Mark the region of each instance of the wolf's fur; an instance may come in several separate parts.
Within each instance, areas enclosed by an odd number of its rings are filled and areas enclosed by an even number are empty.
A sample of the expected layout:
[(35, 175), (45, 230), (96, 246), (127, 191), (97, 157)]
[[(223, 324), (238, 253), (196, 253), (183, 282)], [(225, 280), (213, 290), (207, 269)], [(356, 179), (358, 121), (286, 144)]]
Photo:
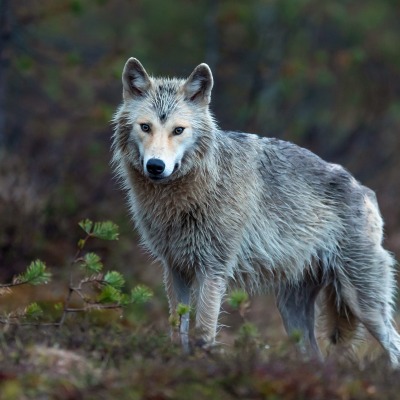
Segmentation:
[[(374, 192), (360, 184), (341, 166), (325, 162), (313, 153), (288, 142), (249, 134), (223, 131), (218, 128), (209, 110), (210, 95), (213, 84), (212, 75), (207, 65), (200, 64), (187, 80), (150, 77), (136, 59), (130, 58), (123, 72), (123, 103), (114, 116), (116, 129), (113, 139), (114, 165), (128, 192), (131, 212), (145, 247), (163, 263), (166, 289), (172, 314), (179, 302), (189, 303), (191, 296), (196, 298), (196, 327), (205, 341), (214, 342), (221, 302), (227, 288), (232, 284), (254, 292), (273, 286), (285, 327), (289, 333), (297, 330), (303, 333), (302, 345), (319, 352), (314, 333), (314, 303), (321, 290), (326, 309), (328, 334), (333, 344), (352, 338), (362, 323), (387, 351), (394, 366), (400, 361), (400, 340), (392, 321), (394, 288), (394, 260), (382, 246), (383, 225)], [(153, 180), (145, 163), (154, 158), (164, 161), (165, 169), (160, 180)], [(182, 341), (187, 346), (189, 318), (187, 314), (180, 325)], [(180, 126), (186, 128), (181, 135), (173, 135), (174, 129)], [(143, 132), (140, 124), (149, 124), (151, 132)]]

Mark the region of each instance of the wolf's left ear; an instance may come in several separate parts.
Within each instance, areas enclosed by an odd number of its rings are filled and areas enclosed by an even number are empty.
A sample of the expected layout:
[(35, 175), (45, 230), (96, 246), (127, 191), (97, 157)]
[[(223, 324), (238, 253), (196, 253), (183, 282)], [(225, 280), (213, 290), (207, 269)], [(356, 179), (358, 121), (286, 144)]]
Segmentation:
[(149, 77), (147, 73), (141, 63), (135, 58), (129, 58), (125, 65), (122, 76), (123, 90), (123, 96), (124, 100), (125, 100), (139, 96), (141, 96), (150, 88), (151, 84)]
[(187, 99), (194, 102), (198, 102), (205, 105), (209, 105), (211, 98), (211, 92), (213, 85), (213, 78), (212, 73), (210, 69), (207, 64), (203, 63), (196, 67), (187, 80), (184, 85), (184, 91)]

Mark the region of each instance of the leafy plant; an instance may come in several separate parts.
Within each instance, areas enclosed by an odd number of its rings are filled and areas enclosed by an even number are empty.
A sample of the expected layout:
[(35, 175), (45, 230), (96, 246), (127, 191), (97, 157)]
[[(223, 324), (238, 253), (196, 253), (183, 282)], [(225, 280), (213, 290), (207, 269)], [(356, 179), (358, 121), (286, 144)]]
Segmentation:
[[(111, 309), (120, 309), (130, 304), (142, 304), (148, 301), (153, 295), (151, 290), (143, 285), (138, 285), (129, 292), (125, 291), (125, 279), (121, 273), (115, 270), (105, 271), (100, 256), (93, 252), (83, 253), (84, 248), (89, 239), (94, 238), (105, 240), (118, 240), (119, 235), (118, 226), (111, 221), (95, 222), (88, 219), (79, 222), (79, 225), (87, 235), (77, 242), (77, 251), (71, 265), (80, 267), (72, 270), (69, 282), (68, 292), (65, 301), (54, 306), (55, 311), (61, 312), (60, 320), (53, 322), (41, 322), (41, 318), (45, 316), (42, 308), (35, 302), (30, 304), (23, 309), (11, 313), (0, 319), (0, 323), (7, 324), (26, 324), (63, 326), (68, 313), (87, 312), (92, 310)], [(31, 263), (23, 273), (13, 278), (12, 283), (0, 284), (0, 295), (10, 294), (12, 287), (28, 284), (33, 285), (47, 284), (51, 279), (51, 273), (47, 271), (46, 265), (40, 259)], [(21, 322), (22, 318), (27, 322)]]
[(30, 304), (25, 308), (24, 313), (25, 317), (29, 320), (37, 320), (41, 317), (43, 316), (43, 309), (35, 302), (34, 302)]
[(243, 321), (237, 333), (237, 336), (235, 342), (235, 347), (239, 348), (243, 350), (253, 350), (259, 346), (259, 333), (257, 327), (253, 324), (248, 321), (246, 317), (246, 314), (250, 306), (249, 297), (247, 293), (243, 289), (238, 289), (231, 293), (228, 299), (228, 304), (234, 309), (238, 311)]
[[(25, 272), (13, 278), (10, 283), (0, 284), (0, 296), (12, 293), (12, 288), (17, 286), (26, 285), (40, 285), (49, 283), (51, 279), (51, 273), (47, 271), (46, 264), (39, 260), (34, 260), (27, 268)], [(15, 323), (24, 318), (28, 320), (37, 320), (43, 315), (43, 311), (39, 305), (35, 302), (25, 307), (25, 309), (12, 312), (0, 319), (0, 323), (6, 324)]]
[[(95, 253), (91, 252), (82, 255), (83, 250), (88, 240), (92, 238), (96, 238), (104, 240), (118, 240), (119, 236), (118, 226), (111, 221), (99, 222), (94, 222), (88, 219), (79, 222), (79, 225), (87, 235), (78, 241), (77, 245), (78, 249), (72, 264), (81, 266), (79, 279), (76, 279), (71, 275), (69, 289), (62, 311), (62, 315), (58, 325), (62, 325), (65, 321), (67, 313), (86, 312), (91, 310), (112, 309), (120, 309), (130, 304), (140, 304), (149, 300), (152, 296), (151, 290), (143, 285), (139, 285), (132, 289), (130, 294), (124, 292), (125, 280), (121, 273), (113, 270), (105, 272), (103, 271), (104, 267), (100, 257)], [(80, 301), (81, 305), (77, 307), (71, 306), (74, 297)]]
[(171, 314), (169, 318), (169, 323), (171, 327), (174, 331), (178, 331), (181, 325), (182, 319), (184, 315), (190, 313), (191, 309), (190, 305), (179, 303), (176, 308), (175, 313)]
[(229, 305), (234, 309), (239, 311), (240, 316), (244, 319), (245, 319), (245, 315), (249, 307), (249, 299), (248, 295), (244, 290), (240, 289), (239, 289), (232, 292), (229, 297), (228, 300)]
[(5, 289), (10, 288), (21, 285), (28, 284), (34, 285), (47, 284), (51, 279), (51, 273), (47, 271), (46, 266), (42, 261), (36, 260), (31, 263), (27, 268), (25, 272), (13, 278), (12, 282), (7, 284), (0, 284), (0, 289)]

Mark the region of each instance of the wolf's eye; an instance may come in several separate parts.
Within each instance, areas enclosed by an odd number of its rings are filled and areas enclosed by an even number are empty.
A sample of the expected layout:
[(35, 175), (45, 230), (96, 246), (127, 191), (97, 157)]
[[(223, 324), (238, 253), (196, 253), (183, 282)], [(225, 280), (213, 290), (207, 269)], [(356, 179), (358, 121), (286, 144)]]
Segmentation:
[(182, 134), (185, 128), (181, 127), (178, 127), (174, 129), (174, 133), (175, 135), (179, 135)]
[(149, 132), (150, 130), (150, 126), (147, 124), (140, 124), (140, 126), (143, 132)]

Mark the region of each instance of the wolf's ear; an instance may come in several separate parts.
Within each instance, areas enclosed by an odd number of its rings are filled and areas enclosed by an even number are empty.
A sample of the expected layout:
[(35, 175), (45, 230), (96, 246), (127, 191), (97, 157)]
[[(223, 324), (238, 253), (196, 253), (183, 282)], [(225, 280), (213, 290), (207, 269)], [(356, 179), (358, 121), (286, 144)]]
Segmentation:
[(135, 58), (129, 58), (125, 65), (122, 76), (123, 90), (123, 96), (124, 100), (126, 100), (134, 97), (141, 96), (150, 88), (151, 84), (149, 77), (147, 73), (140, 62)]
[(212, 73), (210, 69), (207, 64), (203, 63), (196, 67), (187, 80), (184, 85), (184, 90), (186, 98), (191, 101), (196, 102), (207, 105), (210, 103), (211, 97), (211, 92), (213, 85), (213, 78)]

